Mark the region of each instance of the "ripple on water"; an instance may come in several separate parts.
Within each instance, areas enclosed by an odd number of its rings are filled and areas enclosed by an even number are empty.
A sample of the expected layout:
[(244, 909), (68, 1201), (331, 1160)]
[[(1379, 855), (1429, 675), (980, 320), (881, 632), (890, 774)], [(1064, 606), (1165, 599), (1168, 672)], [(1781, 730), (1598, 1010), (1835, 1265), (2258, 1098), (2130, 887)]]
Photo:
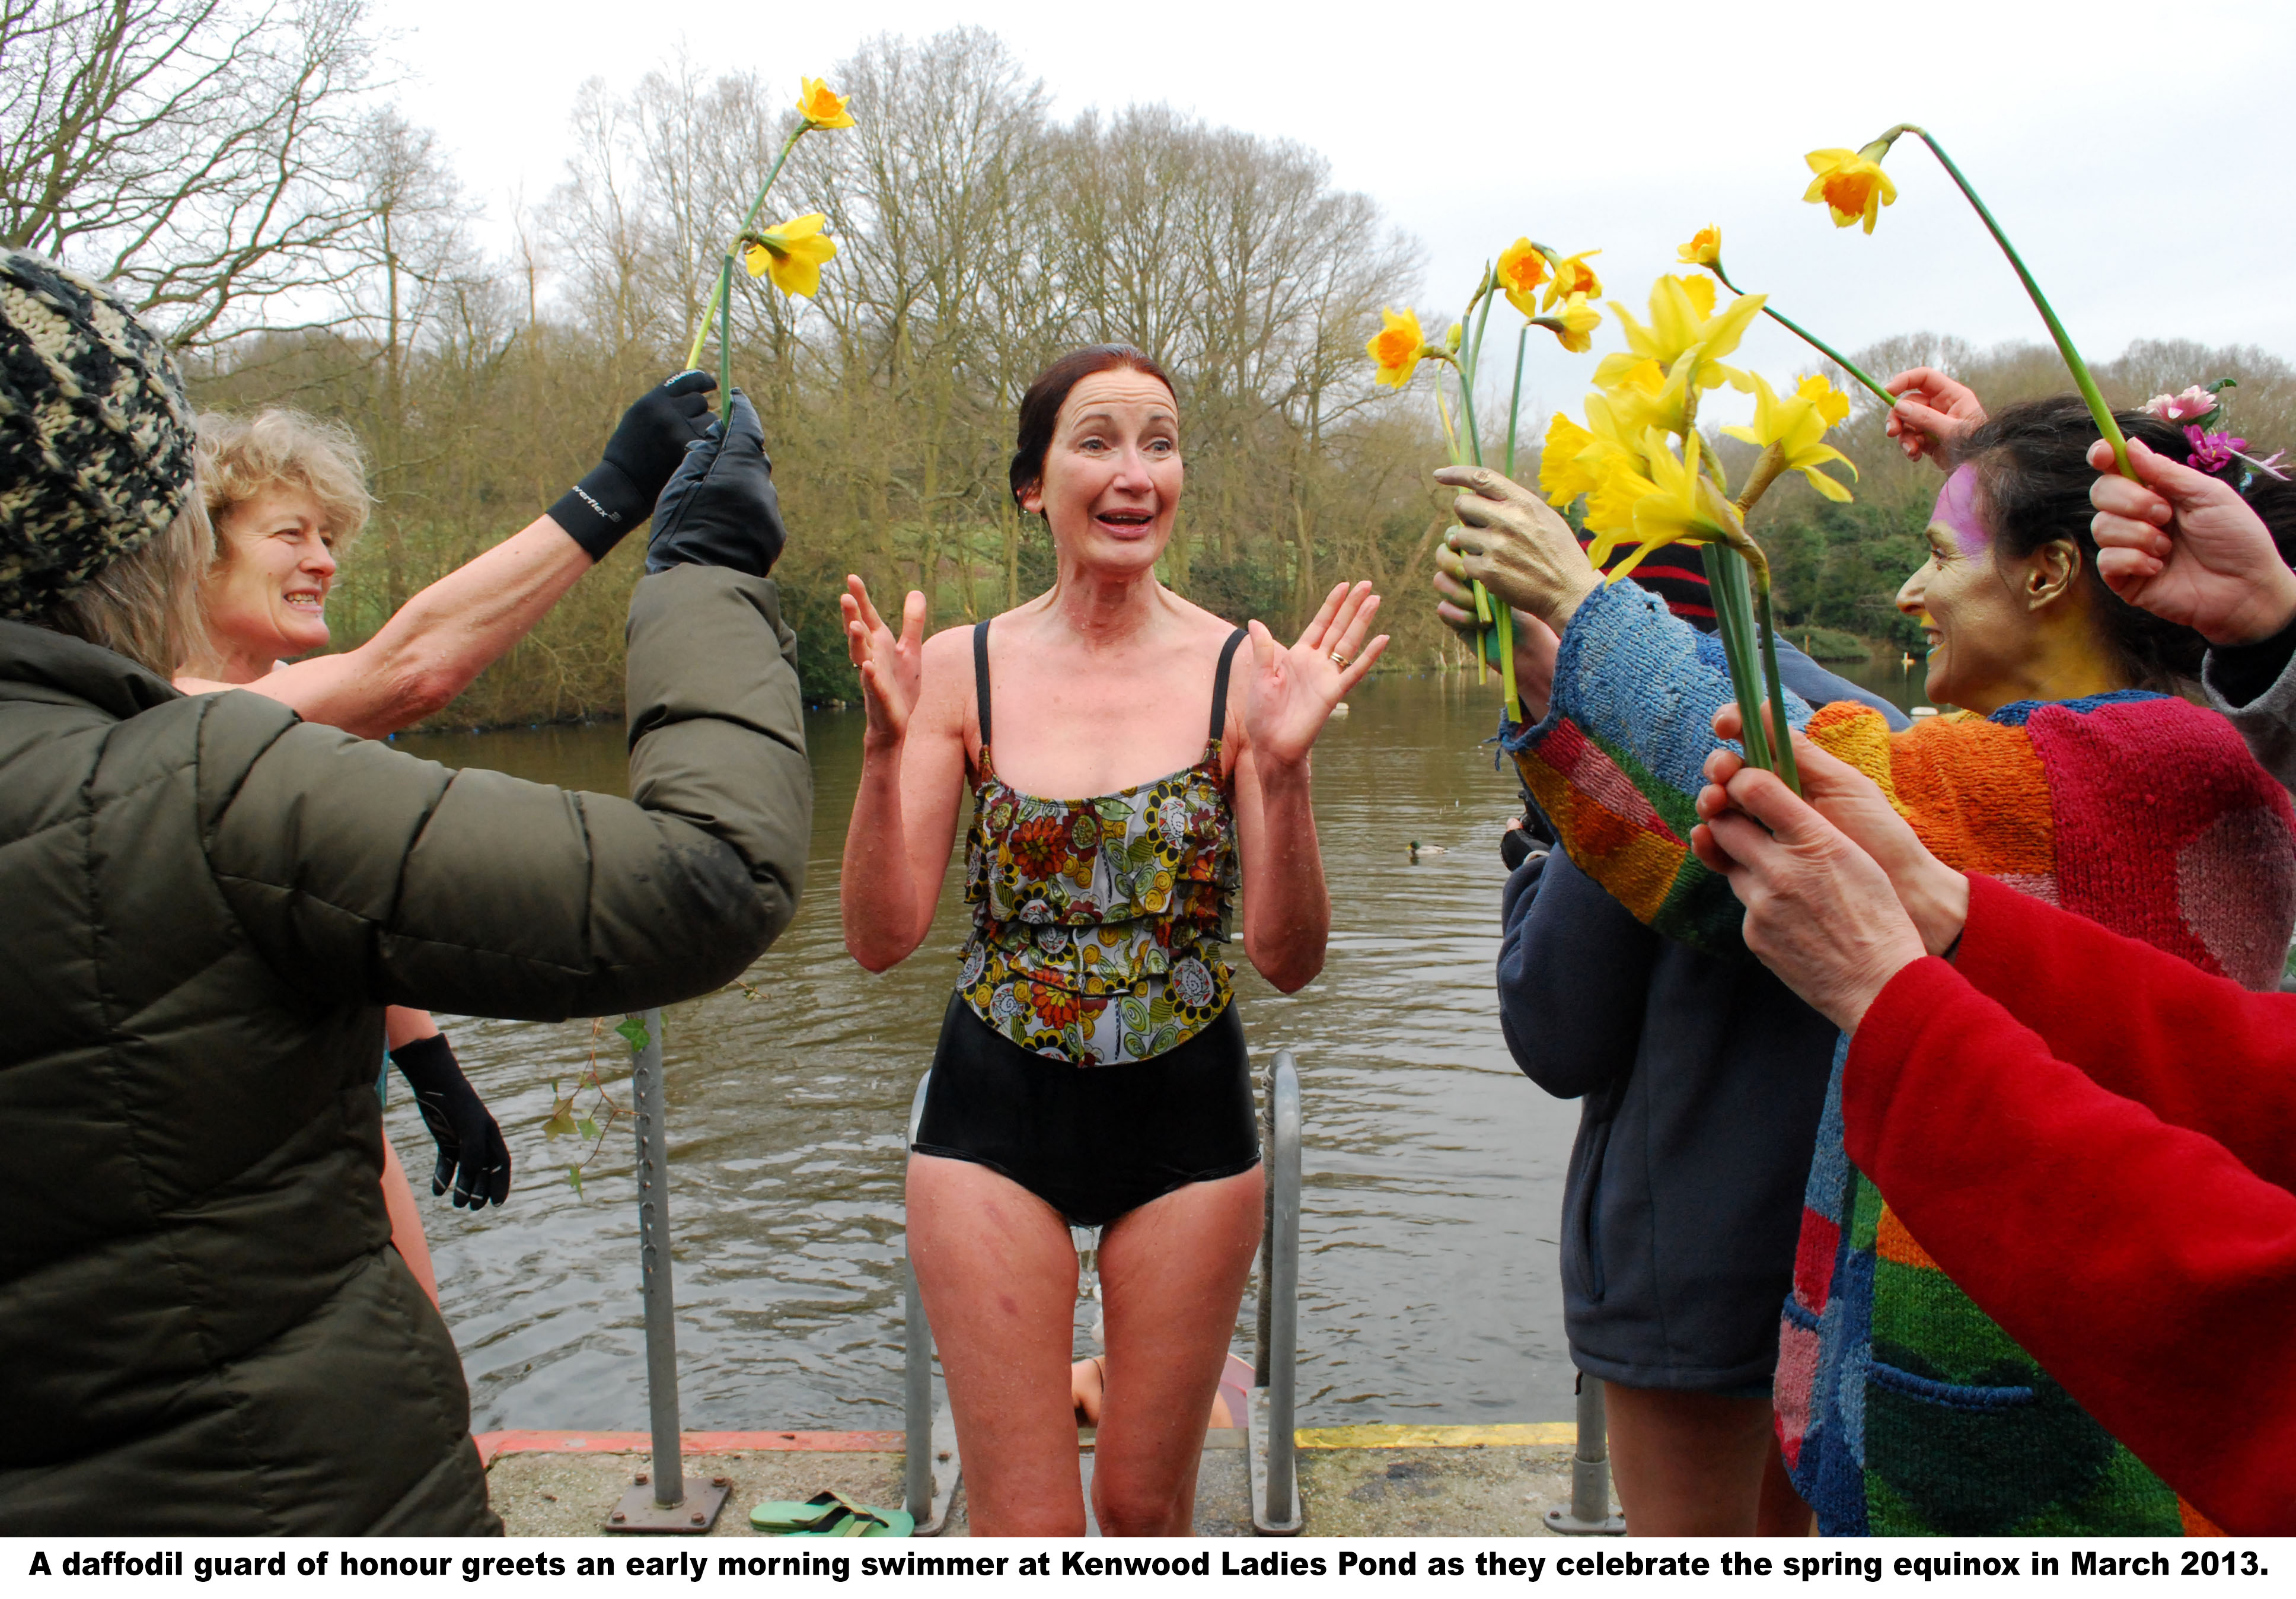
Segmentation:
[[(1334, 911), (1326, 970), (1300, 994), (1279, 996), (1246, 968), (1237, 987), (1256, 1064), (1289, 1047), (1300, 1062), (1306, 1117), (1300, 1387), (1304, 1423), (1557, 1419), (1570, 1414), (1571, 1386), (1553, 1242), (1577, 1107), (1550, 1099), (1515, 1072), (1499, 1035), (1490, 976), (1497, 948), (1498, 834), (1518, 805), (1513, 778), (1491, 768), (1495, 695), (1456, 681), (1386, 679), (1365, 687), (1317, 747), (1317, 819)], [(898, 1428), (901, 1388), (903, 1133), (912, 1094), (937, 1034), (964, 920), (954, 864), (928, 944), (892, 973), (868, 975), (844, 955), (835, 900), (843, 831), (858, 769), (858, 715), (809, 718), (818, 806), (806, 899), (788, 932), (738, 988), (669, 1009), (666, 1023), (681, 1390), (685, 1424), (697, 1428)], [(554, 1078), (570, 1086), (592, 1056), (593, 1026), (446, 1019), (459, 1054), (504, 1128), (519, 1178), (511, 1207), (473, 1215), (425, 1202), (446, 1313), (464, 1355), (477, 1428), (644, 1428), (646, 1424), (632, 1155), (626, 1125), (612, 1130), (575, 1194), (565, 1180), (571, 1140), (545, 1140)], [(400, 747), (440, 760), (619, 792), (621, 730), (603, 727), (400, 739)], [(428, 1171), (430, 1144), (402, 1089), (387, 1123), (409, 1171)], [(609, 1032), (598, 1050), (610, 1093), (627, 1100), (624, 1051)], [(1239, 1317), (1237, 1348), (1250, 1349), (1250, 1300)], [(1445, 848), (1411, 864), (1410, 840)]]

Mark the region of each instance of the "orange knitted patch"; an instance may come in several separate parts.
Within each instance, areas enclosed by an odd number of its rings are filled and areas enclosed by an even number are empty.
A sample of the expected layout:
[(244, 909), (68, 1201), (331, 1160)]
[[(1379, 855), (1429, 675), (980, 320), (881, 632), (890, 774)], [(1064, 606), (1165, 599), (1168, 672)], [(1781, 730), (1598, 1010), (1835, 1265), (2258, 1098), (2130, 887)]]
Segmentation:
[(2055, 868), (2054, 811), (2043, 767), (2024, 729), (1972, 718), (1930, 718), (1892, 739), (1892, 768), (1897, 799), (1927, 848), (1954, 868), (1995, 875), (2053, 873)]
[(1878, 1258), (1908, 1267), (1938, 1271), (1942, 1270), (1906, 1229), (1901, 1220), (1885, 1202), (1878, 1222), (1875, 1249)]
[(1893, 735), (1884, 719), (1873, 709), (1853, 701), (1841, 701), (1821, 707), (1812, 717), (1804, 730), (1812, 742), (1872, 779), (1902, 812), (1904, 807), (1897, 799), (1891, 767), (1890, 742)]

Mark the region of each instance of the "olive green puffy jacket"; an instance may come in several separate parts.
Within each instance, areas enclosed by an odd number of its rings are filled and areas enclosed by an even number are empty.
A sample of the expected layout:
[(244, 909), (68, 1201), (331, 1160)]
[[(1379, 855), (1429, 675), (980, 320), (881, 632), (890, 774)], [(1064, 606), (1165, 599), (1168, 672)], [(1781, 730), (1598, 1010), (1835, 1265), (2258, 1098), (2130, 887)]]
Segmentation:
[(196, 1536), (495, 1532), (454, 1341), (388, 1241), (376, 1094), (384, 1004), (545, 1021), (657, 1005), (717, 988), (738, 975), (788, 922), (800, 890), (812, 808), (793, 651), (771, 582), (690, 566), (643, 579), (630, 607), (631, 802), (441, 767), (299, 718), (275, 701), (239, 692), (191, 699), (115, 653), (35, 627), (0, 621), (0, 1534), (139, 1532)]

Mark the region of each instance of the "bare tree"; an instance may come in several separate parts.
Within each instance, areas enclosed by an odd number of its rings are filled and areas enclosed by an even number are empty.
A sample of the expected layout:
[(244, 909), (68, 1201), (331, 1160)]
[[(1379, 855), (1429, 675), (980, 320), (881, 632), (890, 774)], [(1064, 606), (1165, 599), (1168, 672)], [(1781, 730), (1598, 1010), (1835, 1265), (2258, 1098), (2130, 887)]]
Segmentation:
[(362, 219), (357, 136), (372, 64), (363, 0), (312, 0), (248, 10), (227, 0), (0, 0), (0, 242), (59, 257), (118, 285), (181, 347), (212, 340), (266, 322), (279, 307), (290, 325), (324, 320), (315, 291), (334, 288), (351, 269), (336, 249)]

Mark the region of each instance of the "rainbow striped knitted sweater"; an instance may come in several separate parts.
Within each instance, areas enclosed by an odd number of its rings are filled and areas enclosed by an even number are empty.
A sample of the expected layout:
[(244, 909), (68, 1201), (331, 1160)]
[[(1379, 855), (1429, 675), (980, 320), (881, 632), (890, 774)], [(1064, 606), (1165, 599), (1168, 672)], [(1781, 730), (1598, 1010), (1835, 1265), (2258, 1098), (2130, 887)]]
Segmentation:
[[(1792, 1292), (1784, 1308), (1776, 1394), (1781, 1439), (1797, 1485), (1828, 1534), (2177, 1534), (2206, 1524), (2095, 1422), (1935, 1266), (1844, 1152), (1840, 1103), (1844, 1037), (1809, 1178)], [(2221, 718), (2169, 696), (2127, 692), (2053, 704), (2018, 703), (1987, 717), (1939, 717), (1896, 735), (1866, 707), (1789, 705), (1788, 720), (1880, 783), (1934, 853), (2259, 989), (2276, 980), (2296, 914), (2296, 823), (2286, 797)], [(1575, 863), (1656, 931), (1710, 951), (1738, 947), (1742, 913), (1734, 895), (1686, 848), (1714, 712), (1732, 698), (1719, 640), (1696, 632), (1638, 590), (1624, 584), (1596, 591), (1564, 631), (1548, 718), (1535, 726), (1505, 728), (1502, 741)], [(2079, 1292), (2079, 1262), (2067, 1262), (2067, 1292)]]

